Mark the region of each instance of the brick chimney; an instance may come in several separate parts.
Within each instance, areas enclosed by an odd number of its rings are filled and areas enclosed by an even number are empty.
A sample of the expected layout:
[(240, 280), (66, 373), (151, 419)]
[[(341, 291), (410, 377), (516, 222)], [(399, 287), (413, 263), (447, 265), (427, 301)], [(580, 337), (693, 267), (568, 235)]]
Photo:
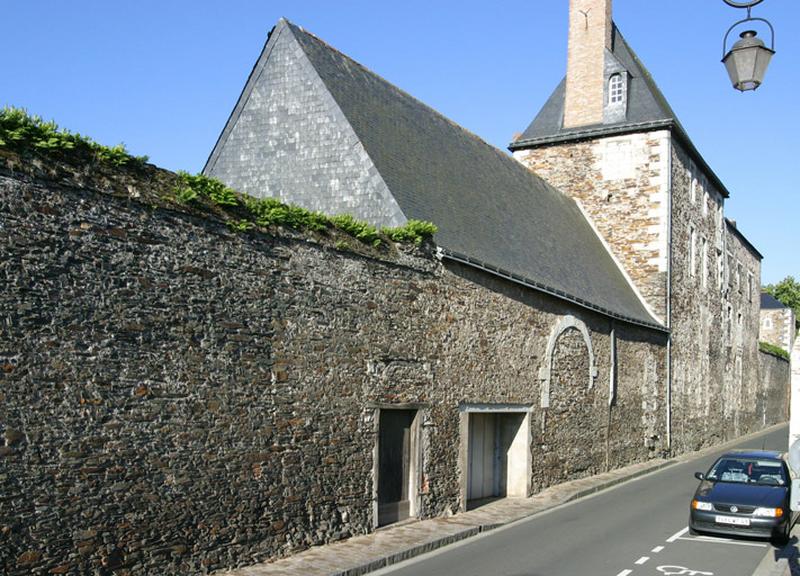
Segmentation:
[(612, 0), (570, 0), (567, 69), (563, 124), (565, 129), (602, 123), (604, 102), (604, 75), (605, 49), (611, 49), (612, 33)]

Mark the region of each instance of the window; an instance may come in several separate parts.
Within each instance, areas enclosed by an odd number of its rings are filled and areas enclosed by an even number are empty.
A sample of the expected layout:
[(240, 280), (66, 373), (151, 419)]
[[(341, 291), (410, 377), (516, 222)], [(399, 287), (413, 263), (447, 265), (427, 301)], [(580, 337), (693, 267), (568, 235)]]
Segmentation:
[(702, 211), (703, 216), (707, 216), (708, 215), (708, 211), (709, 201), (710, 201), (708, 192), (706, 186), (704, 186), (703, 198)]
[(763, 327), (766, 329), (772, 329), (773, 325), (772, 320), (769, 316), (763, 318)]
[(752, 302), (753, 298), (753, 294), (754, 290), (753, 291), (754, 281), (754, 277), (752, 273), (748, 271), (748, 302)]
[(624, 81), (621, 74), (617, 73), (610, 76), (608, 92), (609, 96), (609, 104), (624, 103), (625, 91)]
[(697, 199), (697, 180), (696, 178), (692, 178), (691, 182), (690, 193), (690, 198), (692, 204), (696, 203)]
[(695, 257), (696, 247), (696, 232), (694, 228), (690, 227), (689, 254), (689, 260), (690, 276), (694, 276), (696, 267), (695, 265), (696, 255)]
[(724, 258), (722, 250), (718, 248), (716, 251), (717, 260), (718, 276), (718, 286), (720, 290), (724, 290)]
[(701, 239), (701, 284), (703, 288), (707, 287), (708, 268), (707, 245), (707, 239), (703, 236)]
[(742, 284), (741, 280), (742, 272), (742, 264), (737, 262), (736, 275), (736, 287), (740, 294), (742, 291)]

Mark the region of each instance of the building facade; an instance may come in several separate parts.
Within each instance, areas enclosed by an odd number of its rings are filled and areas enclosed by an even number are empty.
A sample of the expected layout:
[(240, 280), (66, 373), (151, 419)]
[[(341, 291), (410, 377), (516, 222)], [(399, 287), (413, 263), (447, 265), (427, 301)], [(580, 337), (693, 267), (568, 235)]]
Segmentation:
[[(573, 0), (571, 4), (567, 74), (523, 135), (510, 145), (514, 157), (580, 204), (652, 311), (669, 329), (670, 441), (678, 451), (693, 449), (710, 440), (717, 441), (736, 436), (743, 431), (731, 403), (716, 400), (743, 395), (747, 382), (758, 379), (758, 340), (761, 255), (724, 214), (724, 203), (730, 194), (700, 155), (655, 83), (611, 19), (611, 0)], [(726, 423), (718, 430), (707, 430), (702, 421), (709, 419)], [(740, 400), (763, 405), (763, 398), (749, 397)]]

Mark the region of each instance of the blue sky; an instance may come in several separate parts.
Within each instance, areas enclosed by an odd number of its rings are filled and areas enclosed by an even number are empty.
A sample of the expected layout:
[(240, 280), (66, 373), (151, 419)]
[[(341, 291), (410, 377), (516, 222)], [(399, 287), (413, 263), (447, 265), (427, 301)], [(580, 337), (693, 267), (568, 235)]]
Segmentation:
[[(0, 104), (17, 105), (107, 145), (124, 142), (133, 154), (148, 154), (153, 162), (171, 170), (200, 171), (238, 96), (271, 28), (283, 15), (494, 145), (504, 149), (515, 133), (523, 131), (565, 73), (568, 0), (530, 0), (517, 2), (409, 0), (402, 2), (347, 0), (135, 0), (5, 0), (3, 7), (3, 32), (0, 36), (3, 70), (0, 76)], [(739, 93), (731, 89), (721, 62), (723, 36), (728, 27), (746, 14), (718, 0), (614, 0), (614, 19), (625, 37), (649, 69), (699, 150), (731, 192), (724, 211), (764, 255), (762, 282), (775, 282), (790, 274), (800, 278), (800, 250), (794, 247), (800, 204), (797, 185), (800, 83), (800, 3), (796, 0), (767, 0), (753, 9), (753, 15), (768, 18), (776, 29), (776, 53), (763, 86), (755, 92)]]

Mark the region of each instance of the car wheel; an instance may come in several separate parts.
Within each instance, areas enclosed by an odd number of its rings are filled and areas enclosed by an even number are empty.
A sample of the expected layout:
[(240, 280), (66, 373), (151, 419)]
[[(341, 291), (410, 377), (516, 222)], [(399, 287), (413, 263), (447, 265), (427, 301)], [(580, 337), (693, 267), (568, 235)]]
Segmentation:
[(691, 535), (695, 536), (700, 534), (700, 532), (699, 532), (690, 525), (688, 529), (688, 533)]
[(790, 537), (790, 526), (788, 522), (786, 526), (779, 534), (773, 534), (773, 537), (771, 539), (773, 544), (782, 547), (789, 543)]

